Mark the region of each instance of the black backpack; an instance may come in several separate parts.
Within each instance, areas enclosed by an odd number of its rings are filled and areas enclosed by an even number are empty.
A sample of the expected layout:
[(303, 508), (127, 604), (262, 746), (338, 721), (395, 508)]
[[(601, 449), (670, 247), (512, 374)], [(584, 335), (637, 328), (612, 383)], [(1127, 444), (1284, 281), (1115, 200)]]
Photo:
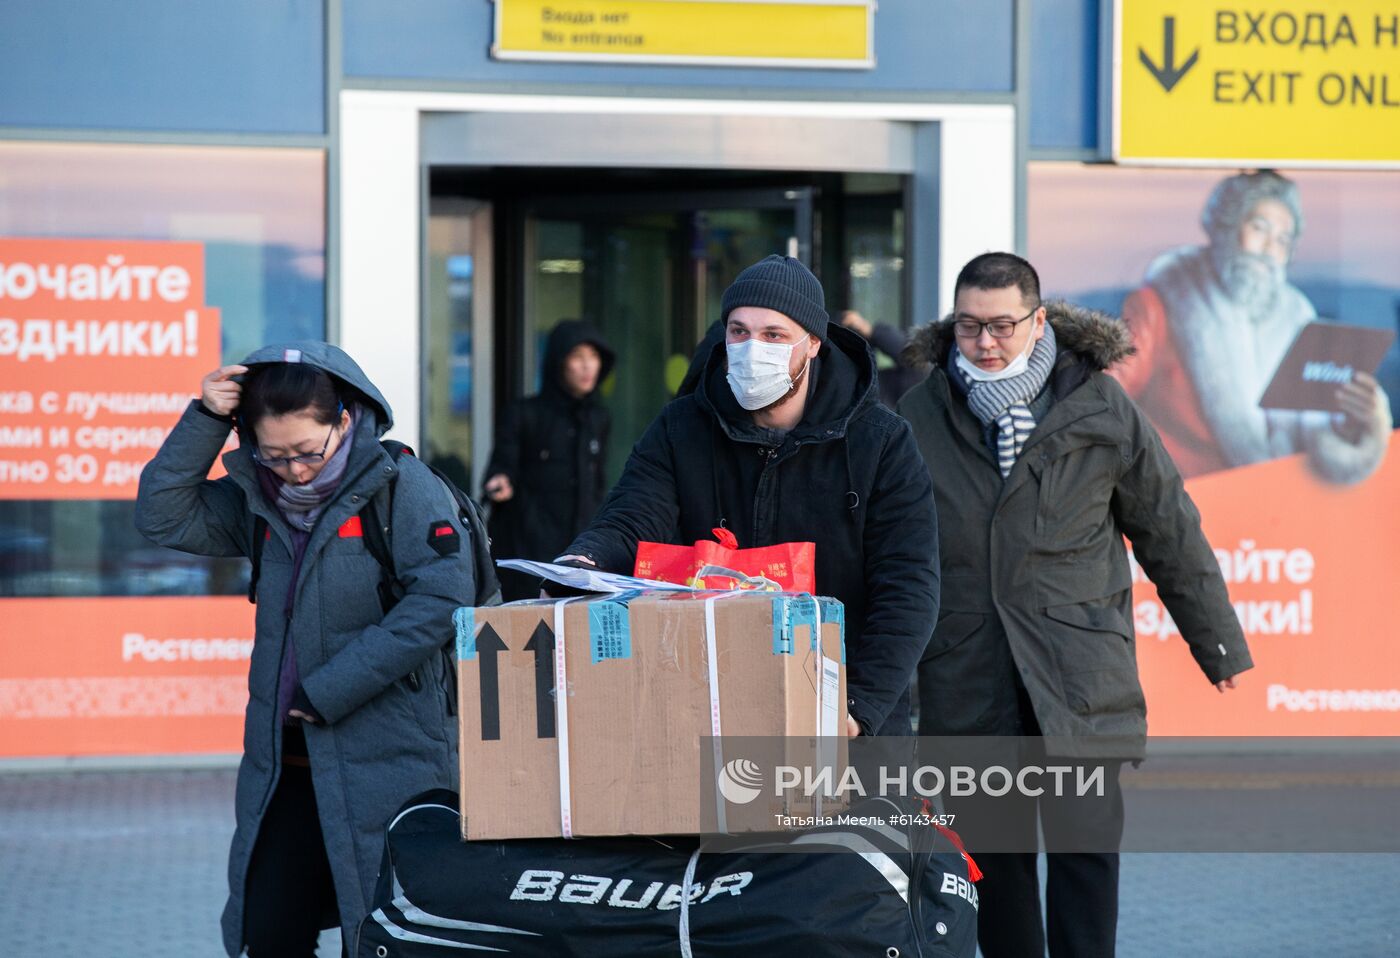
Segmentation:
[[(469, 534), (476, 588), (474, 604), (479, 607), (501, 604), (501, 588), (490, 550), (490, 540), (478, 505), (440, 470), (424, 462), (451, 494), (457, 505), (459, 522)], [(389, 522), (397, 473), (394, 478), (368, 502), (361, 514), (365, 547), (381, 566), (382, 575), (377, 588), (385, 614), (403, 597), (403, 588), (397, 577), (390, 540), (392, 530)], [(249, 601), (255, 604), (263, 546), (267, 535), (267, 522), (256, 516), (250, 552), (251, 570), (248, 592)], [(393, 440), (381, 440), (382, 444), (396, 464), (402, 455), (417, 456), (409, 446)], [(450, 642), (455, 643), (455, 633)]]

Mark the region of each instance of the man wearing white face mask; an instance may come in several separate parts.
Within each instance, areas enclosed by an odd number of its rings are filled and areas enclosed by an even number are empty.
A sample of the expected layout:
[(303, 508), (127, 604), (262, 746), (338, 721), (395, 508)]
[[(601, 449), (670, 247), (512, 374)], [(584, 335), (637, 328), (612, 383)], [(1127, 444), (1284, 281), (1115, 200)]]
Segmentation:
[[(1122, 798), (1117, 779), (1121, 762), (1145, 757), (1146, 710), (1134, 653), (1132, 574), (1124, 544), (1126, 535), (1209, 683), (1225, 693), (1252, 661), (1200, 518), (1156, 432), (1105, 368), (1133, 353), (1125, 328), (1107, 317), (1064, 303), (1041, 304), (1039, 277), (1028, 262), (1010, 253), (988, 253), (970, 260), (957, 277), (953, 316), (916, 330), (908, 358), (934, 367), (929, 378), (898, 403), (930, 468), (940, 520), (943, 611), (919, 668), (921, 736), (1014, 736), (1024, 765), (1051, 757), (1102, 763), (1103, 798), (1098, 802), (1013, 791), (999, 816), (959, 815), (959, 831), (985, 874), (979, 885), (979, 945), (985, 958), (1052, 957), (1112, 958), (1115, 946)], [(1047, 921), (1042, 922), (1037, 864), (1037, 815), (1047, 850)]]
[(829, 322), (820, 281), (795, 258), (772, 255), (743, 271), (722, 297), (725, 343), (716, 345), (693, 392), (669, 402), (636, 445), (622, 475), (590, 527), (572, 543), (564, 558), (619, 572), (632, 572), (638, 541), (690, 543), (725, 525), (745, 548), (795, 541), (816, 542), (816, 591), (842, 601), (846, 616), (849, 734), (910, 734), (908, 684), (938, 611), (937, 526), (929, 477), (906, 422), (879, 404), (874, 357), (860, 335)]

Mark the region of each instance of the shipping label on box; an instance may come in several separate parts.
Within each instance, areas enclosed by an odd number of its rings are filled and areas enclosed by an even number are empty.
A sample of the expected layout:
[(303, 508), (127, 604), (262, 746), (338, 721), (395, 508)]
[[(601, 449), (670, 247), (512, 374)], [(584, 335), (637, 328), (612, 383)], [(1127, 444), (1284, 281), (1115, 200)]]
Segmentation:
[[(701, 805), (701, 739), (715, 736), (762, 736), (792, 739), (795, 748), (830, 748), (845, 733), (844, 616), (839, 602), (802, 595), (746, 592), (634, 592), (563, 600), (535, 600), (488, 608), (457, 610), (462, 834), (467, 839), (697, 833), (710, 827)], [(736, 805), (719, 801), (725, 831), (770, 830), (774, 814), (808, 811), (821, 799), (788, 793)]]

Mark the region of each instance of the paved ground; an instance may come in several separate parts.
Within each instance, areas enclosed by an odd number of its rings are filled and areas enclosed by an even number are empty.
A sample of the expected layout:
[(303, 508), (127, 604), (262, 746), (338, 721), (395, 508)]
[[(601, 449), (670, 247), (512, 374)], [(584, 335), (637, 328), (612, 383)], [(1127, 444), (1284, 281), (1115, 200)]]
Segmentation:
[[(224, 858), (232, 825), (233, 772), (226, 770), (190, 771), (25, 773), (0, 775), (0, 954), (44, 958), (217, 958), (221, 955), (217, 924), (224, 894)], [(1125, 854), (1123, 864), (1119, 954), (1125, 958), (1188, 956), (1192, 958), (1308, 958), (1378, 958), (1400, 954), (1400, 854), (1202, 854)], [(335, 958), (339, 949), (338, 934), (323, 937), (321, 955)]]
[[(224, 867), (232, 828), (233, 771), (95, 772), (0, 775), (0, 953), (38, 958), (216, 958), (223, 955), (218, 927), (226, 886)], [(324, 937), (321, 955), (338, 956), (339, 934)]]

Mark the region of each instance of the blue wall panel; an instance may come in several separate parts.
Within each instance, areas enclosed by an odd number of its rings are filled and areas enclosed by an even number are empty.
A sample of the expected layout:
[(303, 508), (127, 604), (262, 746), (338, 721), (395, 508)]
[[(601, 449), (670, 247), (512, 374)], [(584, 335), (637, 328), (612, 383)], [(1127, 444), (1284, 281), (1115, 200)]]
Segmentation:
[(211, 132), (320, 133), (325, 129), (324, 4), (315, 0), (45, 0), (0, 2), (0, 125), (43, 127)]
[(1035, 0), (1032, 4), (1030, 144), (1032, 148), (1096, 149), (1098, 145), (1100, 0)]
[(1010, 92), (1013, 73), (1013, 0), (979, 0), (975, 4), (953, 0), (880, 0), (875, 18), (876, 68), (868, 71), (505, 62), (490, 59), (493, 6), (488, 0), (343, 0), (345, 73), (348, 77), (413, 79), (481, 83), (557, 84), (574, 88), (593, 84), (695, 88), (702, 95), (706, 89), (740, 88), (772, 90), (855, 90), (911, 94), (938, 91)]

